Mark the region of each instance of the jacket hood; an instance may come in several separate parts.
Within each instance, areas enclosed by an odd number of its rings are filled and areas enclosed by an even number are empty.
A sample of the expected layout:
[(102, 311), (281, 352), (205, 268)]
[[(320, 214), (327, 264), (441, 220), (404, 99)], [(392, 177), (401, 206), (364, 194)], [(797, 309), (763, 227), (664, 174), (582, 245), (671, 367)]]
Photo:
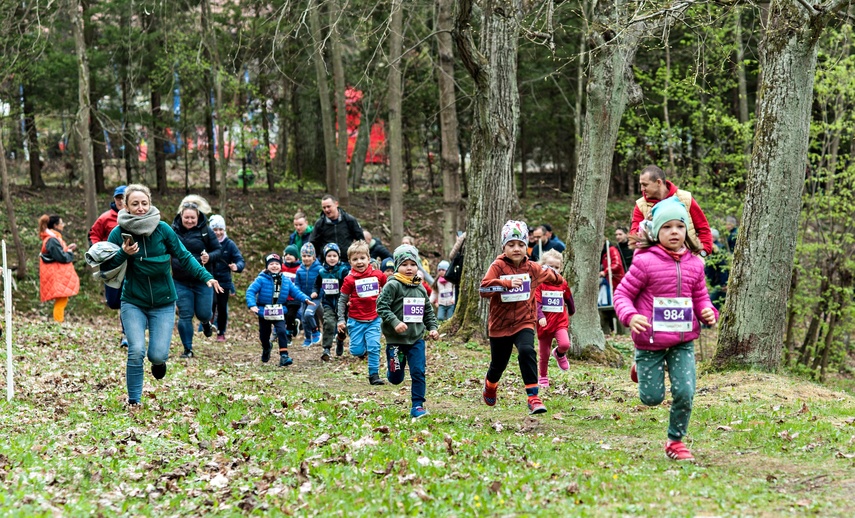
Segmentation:
[[(189, 230), (183, 226), (182, 221), (181, 215), (180, 213), (175, 216), (172, 225), (173, 229), (178, 233), (185, 233)], [(196, 226), (192, 228), (197, 229), (204, 230), (208, 225), (207, 217), (201, 212), (202, 211), (198, 212), (199, 216)]]
[(382, 272), (376, 269), (369, 265), (365, 271), (361, 272), (351, 269), (350, 274), (355, 278), (360, 278), (369, 277), (373, 276), (378, 277), (382, 275), (385, 276)]
[[(668, 194), (663, 199), (676, 195), (678, 187), (670, 181), (666, 180), (665, 184), (668, 188)], [(662, 201), (658, 198), (648, 198), (646, 194), (643, 194), (644, 199), (649, 202), (652, 201)]]

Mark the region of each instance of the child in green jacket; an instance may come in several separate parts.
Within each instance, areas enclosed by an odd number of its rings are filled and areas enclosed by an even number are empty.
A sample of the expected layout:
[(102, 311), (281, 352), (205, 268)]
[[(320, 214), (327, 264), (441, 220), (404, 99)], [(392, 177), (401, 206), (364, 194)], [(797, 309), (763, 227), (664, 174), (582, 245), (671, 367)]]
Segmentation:
[(428, 329), (430, 338), (438, 339), (437, 323), (429, 297), (418, 275), (419, 254), (413, 245), (401, 245), (394, 252), (394, 257), (396, 273), (389, 278), (377, 300), (377, 312), (382, 321), (382, 331), (386, 339), (387, 346), (386, 351), (388, 372), (387, 380), (396, 386), (404, 381), (404, 368), (409, 364), (412, 386), (411, 390), (412, 408), (409, 415), (414, 418), (420, 418), (428, 413), (424, 407), (426, 387), (425, 374), (426, 360), (424, 334)]

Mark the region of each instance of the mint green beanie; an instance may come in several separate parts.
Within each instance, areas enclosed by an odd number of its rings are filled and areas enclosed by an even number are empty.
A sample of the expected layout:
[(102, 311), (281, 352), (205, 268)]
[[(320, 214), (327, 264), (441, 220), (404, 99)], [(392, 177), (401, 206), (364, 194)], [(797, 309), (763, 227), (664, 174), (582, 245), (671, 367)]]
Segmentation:
[(666, 222), (673, 220), (678, 220), (687, 225), (689, 216), (685, 206), (675, 195), (656, 203), (652, 209), (652, 229), (653, 233), (651, 237), (653, 241), (658, 242), (658, 235), (661, 228)]

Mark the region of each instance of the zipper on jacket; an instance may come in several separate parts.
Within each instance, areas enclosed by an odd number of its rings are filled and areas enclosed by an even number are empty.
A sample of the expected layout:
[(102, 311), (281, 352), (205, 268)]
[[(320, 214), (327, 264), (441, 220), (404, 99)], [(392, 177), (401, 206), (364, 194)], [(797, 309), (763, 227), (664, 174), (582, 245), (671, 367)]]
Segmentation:
[[(146, 275), (148, 283), (150, 292), (150, 298), (152, 307), (154, 307), (153, 290), (151, 283), (150, 277)], [(147, 258), (147, 249), (145, 245), (146, 239), (145, 235), (144, 237), (143, 235), (143, 246), (145, 255)]]
[[(682, 296), (682, 275), (680, 261), (675, 260), (677, 276), (677, 296), (680, 297)], [(680, 332), (680, 343), (684, 342), (684, 332)]]

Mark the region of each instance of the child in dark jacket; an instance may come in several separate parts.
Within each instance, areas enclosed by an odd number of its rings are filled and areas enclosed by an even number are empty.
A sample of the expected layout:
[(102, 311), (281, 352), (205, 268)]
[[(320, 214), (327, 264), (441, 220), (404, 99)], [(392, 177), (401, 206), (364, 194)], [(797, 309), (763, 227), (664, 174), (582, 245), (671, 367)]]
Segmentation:
[(536, 318), (535, 300), (531, 293), (542, 283), (560, 284), (564, 281), (559, 273), (548, 267), (530, 261), (527, 257), (528, 228), (523, 222), (510, 220), (503, 226), (502, 235), (503, 254), (499, 255), (489, 268), (480, 285), (481, 297), (491, 297), (489, 315), (489, 331), (491, 359), (482, 396), (488, 406), (496, 405), (498, 383), (508, 363), (515, 344), (518, 352), (520, 368), (526, 392), (530, 414), (541, 414), (547, 411), (538, 394), (537, 358), (533, 343)]
[(636, 245), (636, 251), (629, 272), (615, 291), (614, 307), (620, 321), (631, 329), (636, 352), (630, 376), (639, 386), (640, 400), (647, 406), (659, 405), (665, 398), (664, 368), (667, 364), (673, 401), (670, 408), (670, 419), (665, 447), (666, 456), (674, 460), (695, 460), (682, 440), (686, 434), (691, 413), (696, 382), (696, 372), (693, 340), (700, 335), (699, 317), (705, 324), (714, 325), (718, 318), (718, 313), (711, 302), (707, 291), (703, 260), (694, 255), (687, 246), (693, 246), (686, 238), (689, 214), (685, 206), (676, 196), (659, 202), (652, 208), (652, 222), (643, 222), (648, 228), (643, 237), (631, 236)]
[(270, 341), (271, 327), (275, 333), (279, 344), (280, 360), (279, 367), (290, 366), (293, 362), (288, 353), (288, 336), (285, 324), (285, 310), (279, 301), (290, 296), (313, 307), (314, 303), (305, 295), (285, 276), (281, 274), (282, 262), (281, 257), (274, 253), (265, 257), (266, 269), (260, 273), (256, 279), (246, 291), (246, 302), (248, 309), (259, 317), (259, 335), (263, 350), (261, 360), (264, 364), (269, 361), (271, 346)]
[[(282, 258), (283, 262), (282, 267), (282, 275), (288, 278), (291, 282), (296, 284), (296, 272), (302, 264), (299, 259), (299, 249), (297, 245), (291, 244), (284, 249)], [(289, 341), (298, 335), (298, 324), (300, 313), (301, 303), (292, 297), (288, 297), (285, 303), (287, 311), (285, 319), (286, 327), (288, 331)]]
[[(315, 281), (322, 268), (320, 263), (316, 257), (316, 252), (312, 243), (305, 243), (301, 250), (301, 255), (302, 263), (296, 273), (295, 283), (302, 293), (308, 297), (310, 296), (314, 289)], [(301, 320), (305, 337), (303, 344), (304, 348), (321, 342), (321, 337), (320, 328), (315, 314), (318, 307), (314, 305), (309, 306), (305, 302), (300, 309)]]
[(345, 333), (337, 331), (338, 313), (338, 301), (342, 284), (350, 269), (346, 263), (340, 262), (340, 249), (336, 243), (328, 243), (323, 247), (322, 256), (324, 262), (321, 269), (316, 278), (311, 298), (316, 300), (320, 296), (323, 309), (323, 352), (321, 357), (322, 361), (329, 361), (333, 337), (336, 337), (336, 355), (341, 356), (343, 352)]
[(228, 320), (228, 302), (230, 297), (235, 296), (236, 292), (231, 273), (241, 273), (245, 267), (245, 262), (239, 249), (232, 239), (227, 236), (225, 221), (221, 215), (212, 215), (209, 224), (218, 240), (222, 251), (219, 259), (214, 263), (213, 272), (214, 277), (220, 284), (225, 293), (214, 294), (212, 323), (216, 325), (217, 331), (217, 341), (225, 341), (225, 337)]
[(411, 390), (412, 407), (410, 413), (412, 418), (420, 418), (428, 413), (424, 407), (426, 388), (425, 374), (426, 362), (424, 334), (427, 329), (432, 340), (438, 338), (437, 323), (429, 297), (419, 277), (418, 261), (419, 257), (417, 249), (411, 245), (401, 245), (393, 252), (397, 272), (388, 280), (377, 301), (377, 312), (382, 320), (382, 331), (386, 338), (387, 378), (394, 386), (404, 381), (404, 370), (408, 364), (412, 381)]

